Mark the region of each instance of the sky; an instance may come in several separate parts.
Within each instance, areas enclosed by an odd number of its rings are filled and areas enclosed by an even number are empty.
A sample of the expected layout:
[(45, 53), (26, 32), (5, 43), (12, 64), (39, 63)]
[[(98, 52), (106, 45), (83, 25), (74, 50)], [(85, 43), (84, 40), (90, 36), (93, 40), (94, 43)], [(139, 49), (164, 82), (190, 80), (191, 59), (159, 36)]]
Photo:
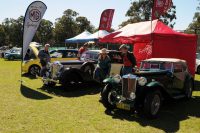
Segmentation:
[[(40, 0), (43, 1), (47, 6), (47, 10), (44, 16), (44, 19), (47, 19), (55, 23), (55, 19), (61, 17), (63, 13), (66, 9), (72, 9), (79, 13), (80, 16), (84, 16), (88, 18), (95, 27), (98, 27), (99, 23), (100, 16), (102, 11), (109, 8), (110, 9), (115, 9), (115, 12), (113, 20), (112, 26), (114, 29), (118, 29), (118, 25), (119, 25), (124, 21), (128, 19), (125, 15), (127, 10), (129, 9), (131, 1), (134, 1), (132, 0)], [(195, 11), (198, 4), (197, 0), (173, 0), (173, 1), (177, 8), (177, 17), (176, 24), (174, 28), (176, 30), (185, 30), (192, 21), (193, 16)], [(21, 15), (24, 15), (27, 7), (34, 0), (0, 0), (1, 1), (0, 8), (0, 22), (1, 22), (6, 18), (17, 18)]]

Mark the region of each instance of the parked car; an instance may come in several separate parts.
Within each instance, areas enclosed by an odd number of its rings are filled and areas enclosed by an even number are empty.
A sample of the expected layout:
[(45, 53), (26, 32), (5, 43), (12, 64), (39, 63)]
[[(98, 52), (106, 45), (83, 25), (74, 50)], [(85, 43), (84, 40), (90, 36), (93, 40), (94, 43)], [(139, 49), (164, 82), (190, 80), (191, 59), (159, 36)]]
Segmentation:
[(200, 53), (196, 53), (196, 59), (195, 70), (197, 74), (200, 74)]
[(1, 46), (0, 49), (0, 58), (4, 58), (4, 55), (5, 51), (9, 50), (9, 47), (7, 46)]
[(133, 75), (125, 75), (121, 78), (119, 75), (105, 79), (104, 81), (105, 85), (101, 94), (102, 100), (101, 100), (106, 109), (112, 109), (117, 108), (132, 111), (130, 110), (135, 110), (139, 112), (142, 111), (149, 118), (155, 118), (158, 114), (162, 104), (162, 101), (168, 99), (168, 98), (177, 99), (185, 97), (185, 98), (190, 99), (192, 95), (192, 92), (194, 88), (194, 80), (191, 74), (189, 73), (187, 64), (185, 60), (166, 58), (151, 58), (153, 59), (148, 59), (141, 62), (140, 69)]
[[(121, 57), (121, 52), (114, 50), (108, 50), (109, 53), (108, 54), (109, 58), (110, 57), (112, 65), (111, 66), (111, 70), (110, 75), (113, 75), (120, 74), (122, 66), (123, 61)], [(90, 60), (95, 61), (97, 64), (99, 54), (100, 52), (100, 50), (90, 50), (85, 52), (84, 52), (81, 57), (80, 59), (85, 61)], [(97, 65), (93, 66), (96, 67), (96, 66)]]
[[(53, 63), (48, 65), (48, 70), (46, 75), (48, 75), (47, 78), (43, 78), (43, 83), (49, 86), (50, 86), (58, 84), (62, 84), (63, 86), (67, 86), (71, 83), (74, 83), (85, 82), (93, 80), (93, 73), (97, 63), (98, 57), (100, 50), (89, 50), (82, 54), (80, 60), (60, 61), (59, 62), (57, 61)], [(118, 74), (119, 74), (122, 64), (122, 59), (120, 59), (120, 52), (116, 51), (109, 51), (109, 55), (111, 59), (112, 63), (111, 68), (111, 75)]]
[(12, 49), (5, 52), (4, 55), (4, 59), (12, 60), (21, 59), (22, 57), (22, 53), (21, 55), (22, 49), (20, 48), (12, 48)]
[[(33, 76), (39, 75), (40, 73), (41, 67), (42, 67), (40, 63), (40, 59), (38, 57), (39, 50), (38, 49), (35, 45), (31, 45), (30, 44), (28, 52), (29, 51), (30, 52), (27, 57), (25, 57), (26, 60), (24, 61), (22, 66), (22, 70), (24, 73), (28, 73)], [(65, 50), (54, 50), (50, 51), (51, 61), (52, 62), (57, 61), (59, 61), (64, 60), (62, 61), (69, 60), (77, 60), (77, 58), (78, 50), (72, 49), (69, 49)]]

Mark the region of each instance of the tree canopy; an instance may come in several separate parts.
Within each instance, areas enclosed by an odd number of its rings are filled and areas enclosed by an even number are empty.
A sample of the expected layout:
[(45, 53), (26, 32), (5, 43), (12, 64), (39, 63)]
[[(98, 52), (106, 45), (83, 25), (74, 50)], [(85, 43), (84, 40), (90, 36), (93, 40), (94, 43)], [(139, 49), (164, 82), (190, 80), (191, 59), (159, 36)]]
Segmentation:
[[(43, 18), (33, 39), (33, 41), (34, 41), (42, 43), (64, 43), (65, 38), (69, 38), (74, 36), (86, 30), (93, 32), (95, 28), (87, 18), (83, 16), (79, 16), (79, 13), (70, 9), (68, 9), (64, 11), (62, 16), (56, 20), (55, 24), (54, 25), (51, 21), (44, 19)], [(16, 19), (10, 18), (6, 18), (0, 25), (0, 46), (3, 45), (10, 45), (15, 46), (22, 47), (23, 39), (23, 22), (24, 18), (25, 17), (21, 16)]]
[(84, 31), (84, 30), (88, 30), (88, 31), (92, 32), (94, 31), (94, 27), (87, 18), (82, 16), (77, 16), (80, 14), (70, 9), (69, 9), (65, 11), (64, 10), (63, 16), (57, 19), (55, 23), (55, 27), (54, 31), (55, 37), (56, 42), (60, 43), (65, 42), (63, 41), (67, 38), (70, 38)]
[[(121, 27), (126, 25), (130, 23), (134, 23), (143, 21), (147, 21), (151, 20), (152, 12), (151, 12), (153, 5), (153, 0), (144, 0), (140, 1), (134, 1), (132, 2), (130, 7), (126, 13), (126, 16), (130, 18), (126, 21), (122, 22), (123, 23), (119, 26)], [(173, 28), (175, 24), (174, 20), (176, 19), (176, 6), (173, 4), (172, 6), (165, 15), (162, 15), (159, 20), (160, 20), (166, 24), (167, 25), (168, 25)]]
[(197, 1), (199, 1), (199, 5), (197, 6), (197, 10), (194, 14), (193, 20), (192, 21), (189, 25), (185, 32), (188, 33), (195, 34), (193, 33), (200, 34), (200, 0)]

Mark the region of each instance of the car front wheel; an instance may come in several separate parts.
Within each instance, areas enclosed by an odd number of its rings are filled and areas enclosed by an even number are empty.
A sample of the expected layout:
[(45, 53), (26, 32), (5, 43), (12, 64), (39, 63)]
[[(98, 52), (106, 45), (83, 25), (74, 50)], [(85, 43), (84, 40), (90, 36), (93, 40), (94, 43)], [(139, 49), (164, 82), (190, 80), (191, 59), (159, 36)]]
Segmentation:
[(7, 59), (9, 60), (13, 60), (16, 59), (12, 56), (11, 56)]
[(32, 66), (31, 66), (29, 70), (29, 74), (31, 74), (33, 76), (40, 75), (40, 70), (41, 70), (39, 66), (35, 65), (34, 65)]
[(102, 100), (101, 101), (105, 108), (110, 109), (114, 109), (116, 107), (115, 100), (115, 95), (114, 97), (112, 90), (112, 88), (109, 84), (105, 86), (101, 94), (102, 98)]
[(155, 91), (147, 93), (144, 101), (144, 113), (147, 117), (148, 118), (152, 119), (157, 117), (158, 114), (160, 110), (161, 104), (161, 95), (160, 91)]

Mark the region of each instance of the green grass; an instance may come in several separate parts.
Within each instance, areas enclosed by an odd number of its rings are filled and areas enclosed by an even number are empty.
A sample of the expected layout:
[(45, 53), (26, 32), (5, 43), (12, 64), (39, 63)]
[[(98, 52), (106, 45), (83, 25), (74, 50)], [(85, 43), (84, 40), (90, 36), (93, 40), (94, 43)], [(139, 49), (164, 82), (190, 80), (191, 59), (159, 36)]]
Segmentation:
[[(193, 98), (189, 101), (182, 100), (175, 102), (165, 104), (162, 109), (158, 119), (154, 120), (148, 120), (142, 117), (137, 116), (125, 111), (119, 110), (112, 112), (106, 111), (102, 104), (98, 102), (99, 98), (99, 89), (93, 85), (89, 86), (83, 85), (75, 91), (70, 92), (65, 90), (60, 87), (50, 88), (52, 89), (42, 88), (42, 83), (40, 79), (33, 79), (23, 76), (24, 86), (20, 86), (20, 65), (20, 61), (5, 61), (0, 58), (0, 133), (9, 132), (29, 133), (34, 132), (74, 132), (93, 132), (91, 133), (100, 132), (128, 132), (132, 133), (137, 132), (141, 133), (148, 132), (158, 133), (161, 132), (167, 132), (200, 133), (200, 91), (195, 91), (193, 94)], [(200, 76), (196, 76), (197, 86), (200, 81)]]

